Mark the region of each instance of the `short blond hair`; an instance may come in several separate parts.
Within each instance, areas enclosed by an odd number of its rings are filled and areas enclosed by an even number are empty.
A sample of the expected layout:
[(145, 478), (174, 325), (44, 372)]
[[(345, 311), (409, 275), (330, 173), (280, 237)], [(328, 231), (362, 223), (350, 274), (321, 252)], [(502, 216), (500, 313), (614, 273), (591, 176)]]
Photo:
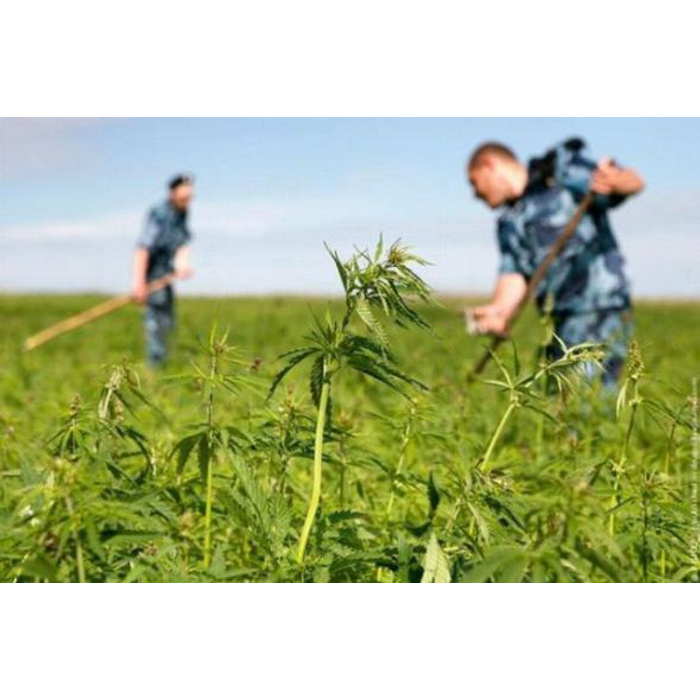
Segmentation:
[(514, 151), (507, 146), (499, 142), (486, 142), (477, 147), (473, 152), (468, 160), (467, 169), (469, 171), (481, 166), (487, 158), (497, 157), (518, 162), (517, 156)]

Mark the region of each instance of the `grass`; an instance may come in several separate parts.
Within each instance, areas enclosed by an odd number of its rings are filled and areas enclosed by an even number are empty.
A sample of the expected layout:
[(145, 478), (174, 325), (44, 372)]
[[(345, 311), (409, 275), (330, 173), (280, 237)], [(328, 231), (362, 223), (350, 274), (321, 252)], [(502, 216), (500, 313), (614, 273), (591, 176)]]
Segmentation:
[[(635, 312), (638, 346), (623, 396), (602, 396), (572, 378), (576, 369), (552, 368), (537, 376), (541, 324), (529, 314), (516, 329), (517, 362), (508, 346), (482, 377), (487, 381), (467, 385), (464, 379), (484, 344), (466, 336), (457, 312), (464, 300), (447, 298), (441, 306), (415, 305), (431, 328), (395, 328), (390, 320), (382, 325), (394, 366), (431, 389), (407, 388), (408, 399), (365, 373), (343, 369), (326, 382), (327, 352), (320, 385), (297, 369), (286, 376), (271, 399), (266, 399), (272, 380), (285, 365), (278, 359), (312, 331), (316, 319), (344, 319), (348, 299), (251, 298), (179, 300), (178, 349), (166, 370), (153, 375), (143, 366), (140, 313), (132, 307), (27, 354), (20, 350), (26, 336), (101, 299), (87, 296), (0, 296), (0, 580), (7, 581), (508, 581), (689, 581), (697, 577), (697, 530), (692, 505), (690, 382), (700, 366), (696, 333), (700, 304), (640, 303)], [(376, 340), (371, 321), (356, 316), (346, 331)], [(555, 373), (565, 379), (556, 389)]]

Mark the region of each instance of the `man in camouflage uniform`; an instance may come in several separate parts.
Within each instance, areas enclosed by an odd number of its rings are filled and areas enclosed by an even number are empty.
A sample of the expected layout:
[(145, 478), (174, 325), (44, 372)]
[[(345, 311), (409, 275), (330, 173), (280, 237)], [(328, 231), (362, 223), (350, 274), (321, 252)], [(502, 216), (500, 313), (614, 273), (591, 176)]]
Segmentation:
[(146, 306), (144, 317), (148, 364), (154, 367), (160, 365), (167, 356), (167, 338), (174, 325), (174, 293), (171, 285), (148, 295), (146, 286), (151, 282), (172, 273), (181, 279), (190, 276), (192, 272), (189, 262), (189, 244), (192, 237), (187, 224), (187, 215), (193, 195), (193, 178), (189, 175), (176, 175), (169, 183), (169, 196), (167, 200), (149, 210), (144, 228), (138, 240), (134, 258), (134, 299)]
[[(634, 171), (618, 166), (608, 158), (596, 163), (590, 156), (582, 139), (570, 139), (547, 152), (543, 157), (531, 160), (527, 167), (518, 161), (511, 149), (499, 143), (486, 143), (475, 150), (467, 166), (467, 174), (476, 196), (492, 208), (501, 210), (496, 227), (501, 259), (496, 287), (491, 303), (472, 310), (479, 331), (504, 336), (525, 294), (528, 281), (572, 216), (589, 188), (594, 194), (593, 202), (570, 240), (533, 296), (541, 312), (547, 299), (554, 301), (551, 310), (555, 332), (567, 346), (588, 342), (603, 342), (608, 346), (602, 382), (609, 385), (616, 381), (623, 366), (630, 324), (630, 290), (624, 261), (610, 224), (607, 212), (643, 189), (643, 181)], [(558, 343), (553, 342), (549, 349), (550, 356), (556, 357), (561, 351)]]

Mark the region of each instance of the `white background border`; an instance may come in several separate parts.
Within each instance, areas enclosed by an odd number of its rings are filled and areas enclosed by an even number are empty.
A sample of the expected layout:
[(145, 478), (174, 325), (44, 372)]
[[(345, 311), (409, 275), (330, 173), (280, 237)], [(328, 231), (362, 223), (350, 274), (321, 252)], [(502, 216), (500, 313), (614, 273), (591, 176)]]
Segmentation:
[(203, 698), (312, 698), (360, 700), (452, 697), (459, 698), (677, 698), (696, 694), (698, 607), (693, 586), (586, 585), (532, 586), (474, 584), (439, 588), (419, 586), (189, 584), (163, 585), (13, 586), (2, 587), (0, 654), (3, 669), (2, 692), (4, 698), (146, 699)]
[(4, 6), (0, 52), (3, 67), (2, 112), (7, 116), (215, 116), (448, 116), (665, 116), (697, 114), (697, 23), (690, 3), (667, 0), (663, 4), (592, 0), (575, 4), (541, 0), (480, 3), (435, 1), (427, 3), (378, 0), (273, 2), (269, 0), (236, 3), (129, 0), (110, 4), (84, 0), (28, 1)]
[[(697, 25), (688, 3), (562, 2), (497, 3), (281, 2), (232, 3), (68, 2), (27, 2), (4, 8), (0, 58), (3, 66), (2, 111), (5, 116), (249, 115), (282, 116), (430, 116), (697, 115)], [(164, 698), (223, 697), (386, 698), (475, 697), (630, 698), (684, 695), (695, 690), (697, 609), (694, 587), (495, 586), (422, 587), (181, 586), (6, 587), (0, 596), (2, 693), (7, 698)]]

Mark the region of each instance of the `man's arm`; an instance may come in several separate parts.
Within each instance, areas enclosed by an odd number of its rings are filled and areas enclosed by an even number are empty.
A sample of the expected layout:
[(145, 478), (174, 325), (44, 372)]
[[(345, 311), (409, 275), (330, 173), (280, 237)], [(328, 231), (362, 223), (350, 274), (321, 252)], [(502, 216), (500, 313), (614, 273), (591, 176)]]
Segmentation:
[(149, 251), (145, 248), (140, 246), (136, 248), (134, 255), (133, 274), (133, 297), (135, 301), (141, 304), (145, 303), (147, 296), (147, 272), (149, 260)]
[(157, 212), (157, 208), (152, 208), (147, 214), (144, 226), (140, 235), (137, 241), (134, 257), (133, 272), (133, 297), (135, 301), (141, 304), (145, 303), (148, 297), (147, 288), (147, 275), (150, 258), (150, 252), (153, 248), (161, 229), (161, 222)]
[(473, 309), (474, 318), (477, 323), (480, 332), (506, 337), (511, 322), (517, 313), (527, 293), (527, 282), (524, 276), (518, 273), (504, 273), (498, 277), (492, 300), (489, 304)]
[(191, 277), (194, 272), (190, 262), (190, 248), (187, 244), (178, 248), (175, 255), (174, 264), (175, 272), (178, 278), (183, 279)]
[(604, 158), (599, 162), (591, 180), (591, 190), (598, 194), (627, 197), (640, 193), (644, 187), (644, 182), (640, 175), (631, 169), (619, 167), (609, 158)]

